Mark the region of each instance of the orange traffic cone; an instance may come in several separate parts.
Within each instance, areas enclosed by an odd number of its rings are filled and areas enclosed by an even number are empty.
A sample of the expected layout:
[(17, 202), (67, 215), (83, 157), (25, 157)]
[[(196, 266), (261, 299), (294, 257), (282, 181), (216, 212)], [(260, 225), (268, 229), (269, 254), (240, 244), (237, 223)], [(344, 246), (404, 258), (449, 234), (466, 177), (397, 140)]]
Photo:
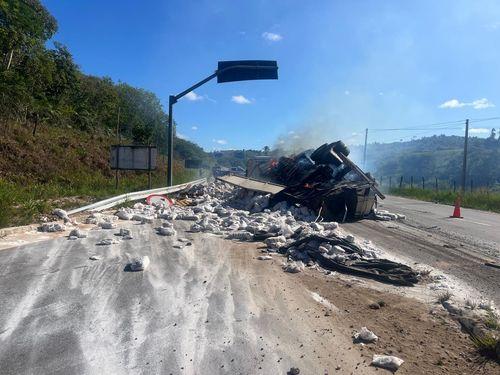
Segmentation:
[(455, 205), (454, 210), (452, 216), (449, 217), (453, 218), (463, 218), (461, 215), (460, 202), (461, 204), (461, 197), (459, 196), (458, 195), (455, 201)]

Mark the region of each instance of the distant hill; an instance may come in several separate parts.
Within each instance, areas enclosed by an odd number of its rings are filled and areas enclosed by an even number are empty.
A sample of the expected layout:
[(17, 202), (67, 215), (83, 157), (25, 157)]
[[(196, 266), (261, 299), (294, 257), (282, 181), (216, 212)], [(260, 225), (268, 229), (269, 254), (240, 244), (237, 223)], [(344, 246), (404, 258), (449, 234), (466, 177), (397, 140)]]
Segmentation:
[(264, 151), (256, 150), (222, 150), (220, 151), (214, 151), (209, 154), (215, 164), (225, 167), (235, 167), (240, 166), (246, 169), (246, 161), (252, 157), (265, 155)]
[[(377, 143), (369, 144), (367, 148), (367, 164), (365, 169), (372, 172), (375, 176), (387, 178), (391, 175), (394, 179), (402, 176), (406, 178), (413, 177), (420, 180), (422, 176), (427, 179), (436, 179), (448, 181), (460, 181), (462, 170), (463, 157), (464, 137), (439, 135), (405, 142), (385, 143)], [(500, 141), (494, 137), (485, 138), (469, 137), (468, 176), (467, 181), (473, 180), (475, 186), (491, 186), (500, 182)], [(350, 148), (358, 161), (362, 160), (363, 146), (354, 146)]]

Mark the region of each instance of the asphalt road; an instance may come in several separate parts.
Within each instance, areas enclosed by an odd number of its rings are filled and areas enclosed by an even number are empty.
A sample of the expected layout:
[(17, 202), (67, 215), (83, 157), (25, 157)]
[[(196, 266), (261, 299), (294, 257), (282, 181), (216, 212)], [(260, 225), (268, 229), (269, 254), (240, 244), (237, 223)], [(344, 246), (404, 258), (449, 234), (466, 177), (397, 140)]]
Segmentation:
[(448, 205), (440, 204), (393, 196), (387, 196), (387, 199), (380, 202), (379, 208), (388, 210), (392, 212), (397, 212), (406, 214), (408, 223), (424, 228), (428, 228), (437, 227), (441, 230), (465, 238), (469, 237), (477, 242), (478, 241), (490, 243), (495, 248), (500, 249), (500, 231), (496, 229), (500, 227), (500, 214), (496, 213), (465, 208), (461, 208), (462, 219), (450, 218), (453, 212), (454, 207)]
[[(488, 266), (487, 262), (500, 263), (500, 233), (497, 229), (500, 224), (500, 214), (468, 209), (462, 209), (463, 219), (453, 219), (449, 218), (453, 210), (452, 206), (438, 204), (391, 196), (386, 199), (379, 204), (379, 208), (392, 212), (406, 214), (406, 220), (399, 222), (379, 222), (371, 220), (364, 220), (354, 223), (343, 224), (342, 226), (357, 236), (370, 240), (379, 247), (405, 260), (409, 264), (414, 263), (427, 264), (455, 277), (480, 293), (482, 297), (493, 300), (500, 307), (500, 269)], [(480, 295), (471, 295), (470, 299), (478, 299)]]
[[(206, 234), (187, 234), (193, 241), (193, 245), (182, 249), (173, 248), (173, 238), (156, 235), (152, 225), (136, 225), (126, 222), (119, 225), (131, 227), (134, 239), (109, 246), (95, 246), (100, 239), (113, 237), (116, 230), (91, 230), (88, 238), (72, 241), (64, 237), (0, 251), (0, 374), (286, 374), (291, 367), (302, 368), (301, 374), (333, 373), (337, 367), (344, 373), (372, 373), (376, 370), (366, 364), (358, 368), (361, 356), (357, 349), (347, 350), (353, 346), (350, 336), (337, 330), (324, 314), (324, 306), (313, 299), (310, 292), (293, 275), (282, 272), (278, 265), (254, 259), (259, 253), (255, 244), (239, 244)], [(126, 272), (125, 267), (129, 258), (138, 254), (150, 256), (151, 264), (145, 272)], [(100, 260), (88, 260), (93, 253), (102, 256)]]

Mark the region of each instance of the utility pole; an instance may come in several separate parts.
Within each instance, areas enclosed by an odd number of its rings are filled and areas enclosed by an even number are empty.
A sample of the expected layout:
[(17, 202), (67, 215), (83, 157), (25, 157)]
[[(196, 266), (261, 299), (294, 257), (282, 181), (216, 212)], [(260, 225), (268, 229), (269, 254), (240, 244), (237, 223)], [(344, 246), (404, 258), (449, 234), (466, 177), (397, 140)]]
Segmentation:
[(115, 189), (118, 189), (119, 179), (119, 153), (121, 141), (120, 130), (120, 113), (121, 109), (119, 106), (118, 108), (117, 122), (116, 129), (116, 137), (118, 145), (116, 153), (117, 160), (116, 164), (115, 179)]
[(169, 99), (169, 105), (168, 122), (167, 145), (167, 153), (168, 157), (167, 166), (167, 186), (172, 186), (173, 182), (173, 136), (174, 136), (172, 112), (173, 112), (173, 106), (177, 101), (176, 97), (170, 94)]
[(363, 158), (363, 168), (367, 167), (366, 166), (366, 162), (367, 146), (368, 128), (366, 128), (365, 131), (364, 149)]
[(466, 178), (467, 162), (468, 142), (469, 123), (469, 119), (466, 119), (465, 126), (465, 134), (464, 145), (463, 162), (462, 175), (462, 179), (461, 183), (462, 193), (465, 193), (466, 183)]

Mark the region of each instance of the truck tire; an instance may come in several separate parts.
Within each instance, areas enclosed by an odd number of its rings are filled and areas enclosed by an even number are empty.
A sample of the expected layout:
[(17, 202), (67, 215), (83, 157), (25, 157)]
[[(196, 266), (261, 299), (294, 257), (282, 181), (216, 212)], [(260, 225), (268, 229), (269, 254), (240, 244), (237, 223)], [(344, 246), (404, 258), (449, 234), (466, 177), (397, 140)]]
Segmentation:
[(345, 156), (347, 157), (348, 156), (350, 152), (349, 148), (345, 145), (345, 143), (341, 141), (336, 141), (338, 142), (333, 142), (330, 146), (333, 151), (337, 153), (341, 153)]

